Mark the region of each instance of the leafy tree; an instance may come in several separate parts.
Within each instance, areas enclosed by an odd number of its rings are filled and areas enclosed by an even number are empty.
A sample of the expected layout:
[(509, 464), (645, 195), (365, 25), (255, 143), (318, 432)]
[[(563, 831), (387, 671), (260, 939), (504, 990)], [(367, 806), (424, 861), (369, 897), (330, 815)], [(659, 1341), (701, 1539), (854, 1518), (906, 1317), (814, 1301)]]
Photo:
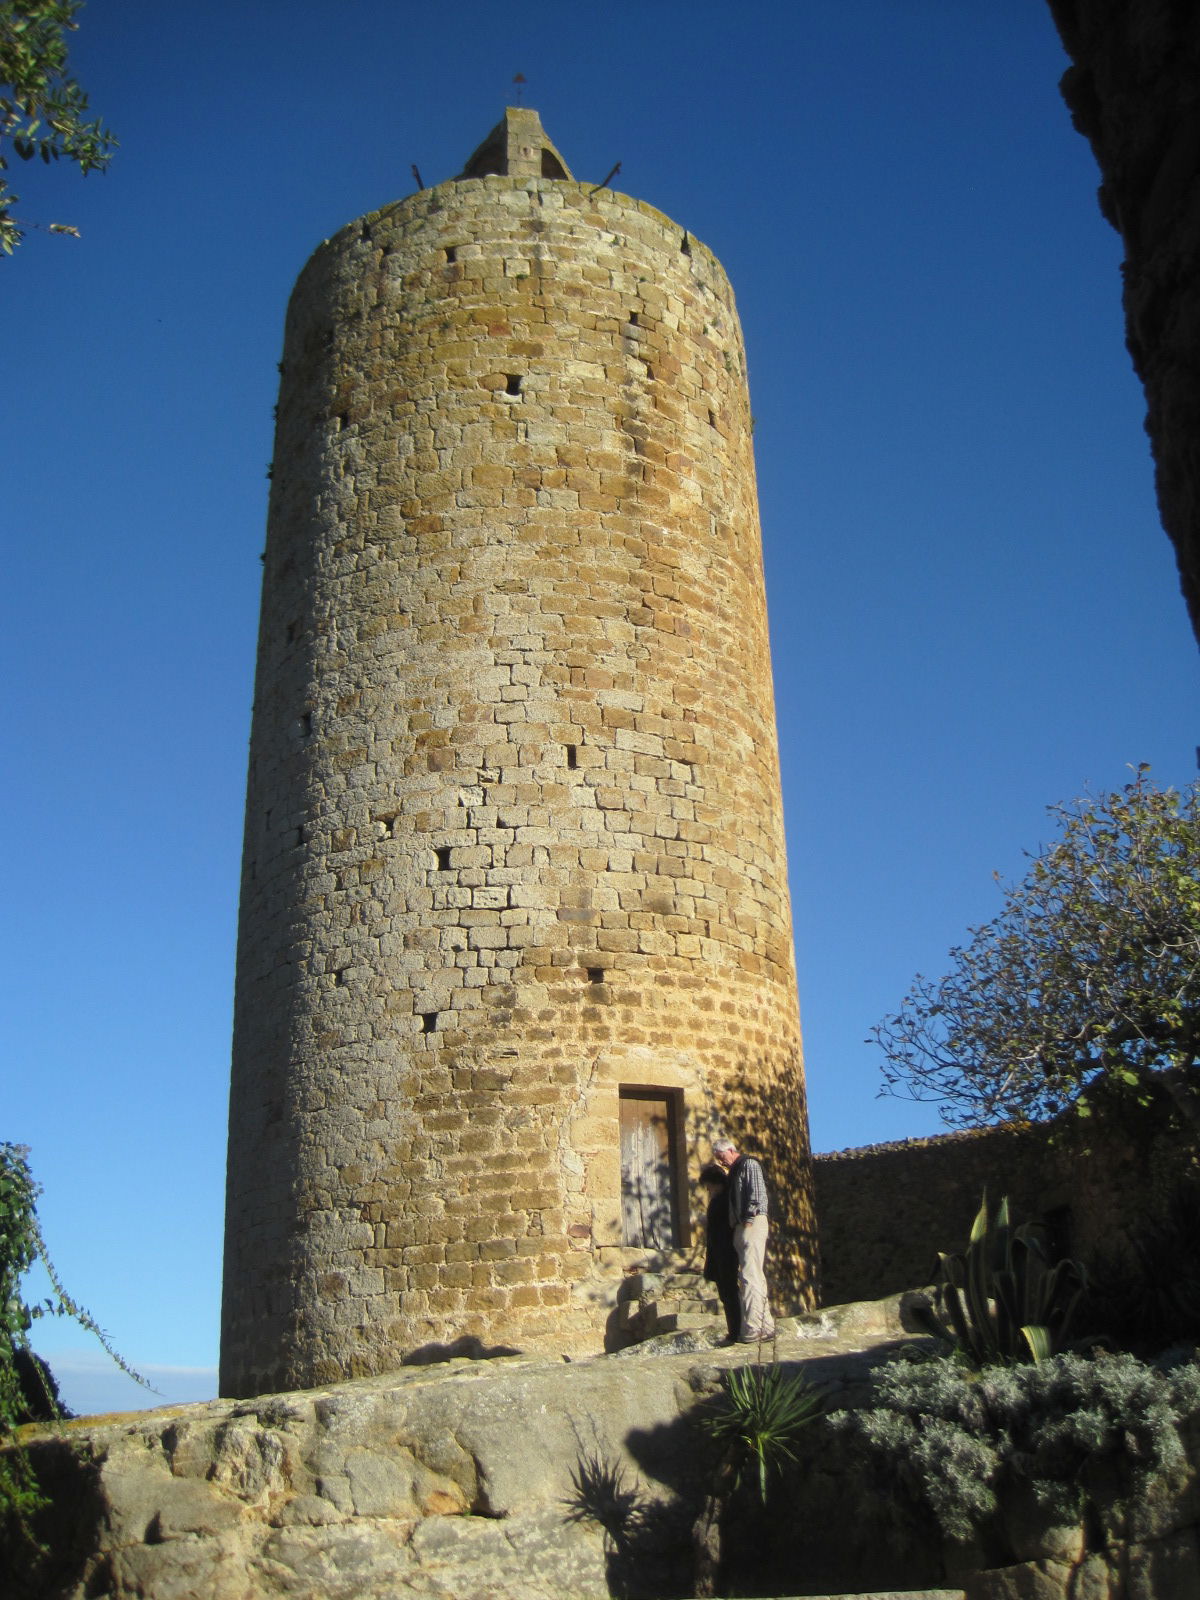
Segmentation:
[(1002, 886), (1005, 906), (994, 920), (970, 931), (969, 943), (951, 951), (952, 971), (936, 983), (918, 975), (899, 1012), (880, 1023), (871, 1035), (885, 1052), (885, 1093), (941, 1102), (942, 1119), (953, 1126), (1046, 1120), (1072, 1106), (1087, 1115), (1089, 1087), (1104, 1081), (1148, 1101), (1161, 1085), (1187, 1120), (1200, 1132), (1200, 788), (1157, 790), (1144, 763), (1124, 789), (1049, 808), (1062, 830), (1058, 842), (1031, 857), (1032, 866), (1020, 884)]
[[(67, 34), (77, 29), (76, 17), (82, 0), (0, 0), (0, 249), (10, 255), (23, 237), (23, 230), (12, 210), (19, 200), (6, 177), (9, 150), (23, 161), (39, 159), (47, 165), (65, 156), (84, 172), (106, 169), (117, 141), (98, 119), (87, 121), (88, 98), (68, 70)], [(50, 223), (49, 232), (78, 235), (77, 229), (65, 223)]]

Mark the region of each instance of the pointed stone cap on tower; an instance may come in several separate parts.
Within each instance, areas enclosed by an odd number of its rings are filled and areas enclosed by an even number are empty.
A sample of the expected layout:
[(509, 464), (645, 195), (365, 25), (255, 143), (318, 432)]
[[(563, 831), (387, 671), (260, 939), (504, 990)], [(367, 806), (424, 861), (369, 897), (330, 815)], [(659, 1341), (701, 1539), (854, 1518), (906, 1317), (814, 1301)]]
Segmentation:
[(556, 148), (546, 135), (535, 110), (519, 107), (507, 107), (503, 118), (471, 156), (459, 177), (464, 180), (494, 174), (524, 179), (534, 177), (571, 179), (572, 175)]

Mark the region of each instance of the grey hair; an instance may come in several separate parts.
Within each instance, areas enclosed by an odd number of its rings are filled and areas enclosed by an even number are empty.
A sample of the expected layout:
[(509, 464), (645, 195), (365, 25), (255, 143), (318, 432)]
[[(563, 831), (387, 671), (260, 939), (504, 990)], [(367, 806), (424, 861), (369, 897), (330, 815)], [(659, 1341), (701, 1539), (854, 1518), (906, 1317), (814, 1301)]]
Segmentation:
[(722, 1137), (713, 1141), (712, 1148), (714, 1154), (722, 1150), (736, 1150), (737, 1146), (730, 1138)]

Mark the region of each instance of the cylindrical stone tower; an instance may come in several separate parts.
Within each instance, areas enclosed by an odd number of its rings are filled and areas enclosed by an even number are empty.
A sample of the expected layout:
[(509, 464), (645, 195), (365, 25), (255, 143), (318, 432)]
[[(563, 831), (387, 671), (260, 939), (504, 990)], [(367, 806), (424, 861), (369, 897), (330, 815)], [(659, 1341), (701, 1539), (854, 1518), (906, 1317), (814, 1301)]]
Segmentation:
[(222, 1343), (222, 1393), (243, 1395), (389, 1369), (424, 1345), (601, 1350), (624, 1271), (689, 1246), (689, 1176), (719, 1130), (764, 1158), (776, 1206), (771, 1252), (779, 1309), (813, 1303), (815, 1242), (771, 678), (743, 346), (728, 280), (708, 249), (648, 205), (573, 180), (531, 110), (511, 110), (458, 178), (351, 224), (316, 252), (294, 290), (287, 321), (263, 590), (239, 932)]

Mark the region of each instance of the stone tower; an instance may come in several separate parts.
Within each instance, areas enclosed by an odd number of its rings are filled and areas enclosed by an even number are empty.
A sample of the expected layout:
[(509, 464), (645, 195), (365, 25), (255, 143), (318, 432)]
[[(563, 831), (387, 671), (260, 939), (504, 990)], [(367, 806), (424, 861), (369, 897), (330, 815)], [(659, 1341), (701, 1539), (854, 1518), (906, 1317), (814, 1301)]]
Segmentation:
[(815, 1245), (774, 716), (744, 354), (732, 293), (720, 264), (690, 233), (644, 203), (574, 180), (531, 110), (510, 110), (458, 177), (356, 221), (320, 247), (298, 280), (287, 318), (264, 576), (240, 915), (222, 1336), (222, 1393), (247, 1394), (394, 1368), (414, 1348), (473, 1337), (488, 1346), (601, 1350), (622, 1272), (652, 1255), (690, 1248), (689, 1179), (722, 1128), (765, 1159), (778, 1204), (771, 1254), (780, 1306), (812, 1304)]

